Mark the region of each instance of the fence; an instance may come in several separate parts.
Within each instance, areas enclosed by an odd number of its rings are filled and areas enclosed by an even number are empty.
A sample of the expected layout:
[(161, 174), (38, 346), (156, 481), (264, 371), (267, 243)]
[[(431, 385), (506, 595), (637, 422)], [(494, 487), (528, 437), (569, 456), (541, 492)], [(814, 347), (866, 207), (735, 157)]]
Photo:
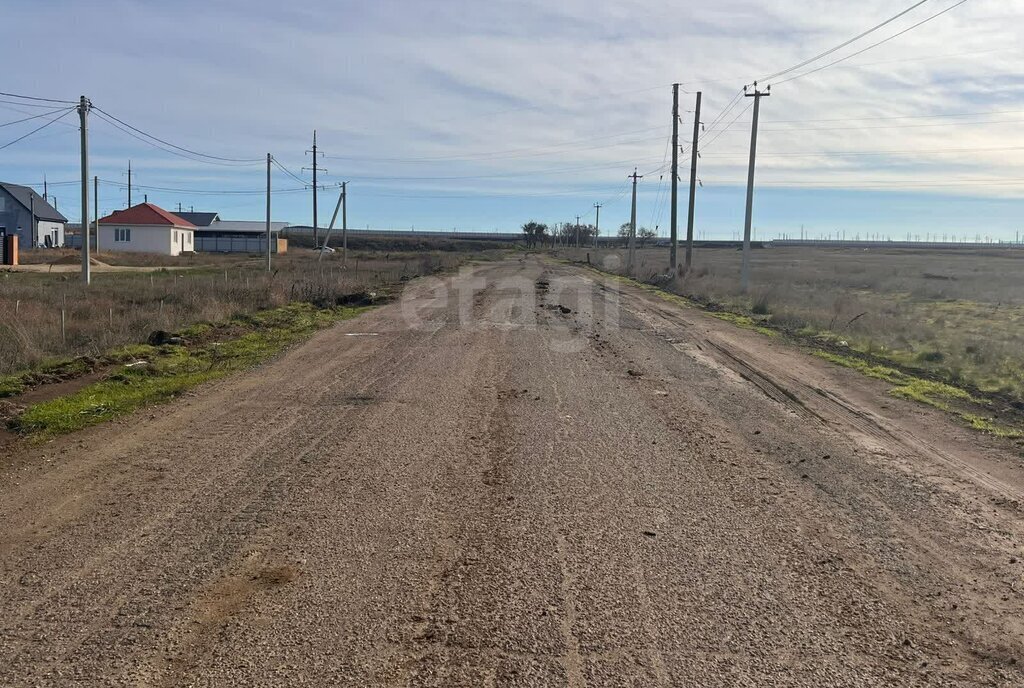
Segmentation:
[[(208, 237), (195, 234), (195, 251), (200, 252), (223, 253), (240, 253), (265, 254), (266, 248), (266, 236), (220, 237)], [(286, 252), (287, 243), (275, 238), (271, 243), (273, 253)]]

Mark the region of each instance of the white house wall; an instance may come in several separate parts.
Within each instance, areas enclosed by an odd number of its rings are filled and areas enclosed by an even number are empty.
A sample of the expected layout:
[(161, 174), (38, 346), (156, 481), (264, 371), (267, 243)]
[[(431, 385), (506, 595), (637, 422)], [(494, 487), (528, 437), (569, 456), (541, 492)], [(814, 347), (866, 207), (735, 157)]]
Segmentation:
[[(183, 251), (194, 251), (194, 238), (192, 229), (182, 229), (163, 226), (117, 224), (100, 224), (100, 243), (103, 251), (149, 253), (176, 256)], [(125, 242), (115, 241), (115, 232), (119, 229), (131, 229), (131, 241)], [(177, 237), (179, 241), (173, 241)]]
[(45, 246), (45, 238), (50, 237), (53, 246), (58, 247), (62, 247), (65, 241), (64, 232), (64, 223), (45, 221), (41, 220), (37, 222), (37, 231), (38, 243)]

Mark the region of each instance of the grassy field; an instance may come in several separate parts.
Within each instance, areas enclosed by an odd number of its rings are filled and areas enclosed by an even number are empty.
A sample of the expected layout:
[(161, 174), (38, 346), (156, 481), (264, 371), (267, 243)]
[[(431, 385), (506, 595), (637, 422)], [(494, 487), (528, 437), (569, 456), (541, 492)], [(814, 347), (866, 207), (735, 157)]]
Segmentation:
[[(175, 331), (198, 322), (219, 322), (238, 315), (277, 307), (293, 302), (307, 302), (324, 308), (345, 303), (345, 296), (360, 292), (383, 290), (406, 279), (458, 266), (472, 254), (444, 252), (350, 252), (347, 268), (342, 266), (341, 254), (329, 254), (319, 263), (312, 252), (299, 250), (275, 259), (273, 273), (267, 273), (260, 258), (200, 254), (176, 260), (165, 257), (115, 255), (115, 259), (132, 265), (153, 267), (150, 272), (94, 273), (92, 286), (84, 288), (76, 274), (0, 272), (0, 376), (39, 366), (53, 359), (100, 355), (116, 347), (144, 342), (153, 330)], [(60, 252), (39, 252), (54, 260), (62, 258)], [(189, 268), (184, 270), (163, 269), (159, 266)]]
[[(638, 250), (636, 278), (652, 281), (708, 307), (749, 316), (767, 326), (888, 361), (907, 368), (924, 371), (943, 380), (1024, 404), (1024, 251), (990, 250), (964, 251), (869, 250), (801, 248), (767, 248), (753, 252), (750, 294), (744, 296), (739, 291), (740, 252), (734, 249), (704, 249), (695, 253), (694, 268), (688, 277), (671, 279), (667, 274), (668, 248)], [(626, 264), (624, 250), (590, 250), (591, 262), (622, 275)], [(584, 260), (586, 251), (564, 251), (562, 257)]]

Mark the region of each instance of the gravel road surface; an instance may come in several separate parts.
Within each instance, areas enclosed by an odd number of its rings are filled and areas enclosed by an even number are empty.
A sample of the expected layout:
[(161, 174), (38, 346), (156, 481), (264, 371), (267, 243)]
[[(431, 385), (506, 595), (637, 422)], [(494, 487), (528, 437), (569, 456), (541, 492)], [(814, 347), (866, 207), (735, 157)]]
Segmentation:
[(267, 366), (199, 389), (179, 401), (0, 459), (0, 685), (6, 686), (900, 686), (1024, 686), (1024, 463), (1019, 449), (966, 430), (939, 412), (888, 396), (884, 386), (771, 339), (579, 267), (525, 259), (480, 265), (443, 279), (414, 281), (401, 300), (321, 333)]

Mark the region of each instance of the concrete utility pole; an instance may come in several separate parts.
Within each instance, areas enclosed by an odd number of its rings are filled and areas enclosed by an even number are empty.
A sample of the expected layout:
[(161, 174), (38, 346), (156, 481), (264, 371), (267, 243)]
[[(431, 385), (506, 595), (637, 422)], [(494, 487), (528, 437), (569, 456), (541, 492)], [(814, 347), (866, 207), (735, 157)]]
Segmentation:
[(98, 176), (94, 176), (93, 183), (94, 181), (93, 197), (94, 201), (95, 231), (96, 252), (97, 254), (101, 252), (99, 229), (99, 217), (100, 213), (98, 203)]
[(633, 174), (628, 177), (632, 179), (632, 195), (631, 216), (629, 236), (627, 266), (627, 273), (629, 276), (633, 275), (635, 256), (636, 222), (637, 202), (637, 182), (644, 177), (637, 174), (636, 167)]
[(131, 208), (132, 204), (132, 177), (131, 162), (129, 159), (128, 163), (127, 178), (127, 207)]
[(749, 159), (748, 180), (742, 258), (740, 285), (742, 293), (746, 293), (749, 289), (750, 269), (750, 245), (752, 218), (756, 151), (760, 98), (770, 95), (770, 86), (763, 92), (758, 90), (756, 81), (753, 85), (753, 93), (746, 92), (748, 87), (744, 87), (745, 96), (754, 98), (751, 139)]
[(679, 135), (678, 129), (679, 121), (679, 105), (678, 100), (680, 84), (676, 83), (673, 86), (672, 127), (672, 151), (670, 229), (670, 273), (675, 276), (677, 268), (677, 250), (678, 236), (677, 215), (678, 193), (678, 177)]
[(36, 218), (34, 199), (34, 193), (29, 193), (30, 203), (30, 234), (31, 248), (37, 247), (39, 243), (38, 238), (38, 228)]
[(692, 264), (692, 260), (694, 236), (695, 199), (697, 181), (698, 145), (701, 122), (700, 117), (701, 109), (702, 93), (697, 91), (691, 156), (691, 163), (687, 228), (687, 240), (684, 263), (684, 272), (689, 274)]
[(305, 152), (312, 153), (312, 167), (303, 169), (312, 171), (312, 199), (313, 231), (314, 247), (319, 247), (318, 232), (318, 208), (317, 195), (318, 191), (317, 182), (317, 171), (327, 172), (327, 170), (318, 167), (317, 162), (318, 151), (317, 153), (316, 130), (313, 130), (313, 138), (312, 149)]
[(578, 215), (576, 216), (575, 237), (575, 247), (578, 249), (581, 245), (580, 234), (581, 230), (580, 225), (580, 216)]
[(266, 265), (268, 273), (272, 271), (272, 244), (271, 221), (271, 172), (272, 156), (269, 152), (267, 155), (266, 174), (266, 217), (265, 221), (266, 239)]
[(82, 244), (82, 279), (87, 286), (91, 283), (91, 269), (88, 227), (89, 211), (88, 182), (89, 175), (87, 117), (91, 104), (83, 94), (78, 107), (80, 118), (81, 185), (81, 219), (83, 239)]
[(342, 182), (342, 226), (343, 248), (343, 268), (347, 268), (347, 182)]
[(595, 227), (595, 231), (593, 245), (595, 249), (598, 247), (599, 225), (600, 215), (600, 210), (603, 204), (595, 203), (594, 206), (596, 210)]
[[(323, 246), (325, 250), (328, 247), (331, 234), (344, 198), (344, 189), (339, 194), (339, 195), (327, 232)], [(318, 258), (319, 263), (322, 259), (323, 255), (326, 251), (320, 251)]]

